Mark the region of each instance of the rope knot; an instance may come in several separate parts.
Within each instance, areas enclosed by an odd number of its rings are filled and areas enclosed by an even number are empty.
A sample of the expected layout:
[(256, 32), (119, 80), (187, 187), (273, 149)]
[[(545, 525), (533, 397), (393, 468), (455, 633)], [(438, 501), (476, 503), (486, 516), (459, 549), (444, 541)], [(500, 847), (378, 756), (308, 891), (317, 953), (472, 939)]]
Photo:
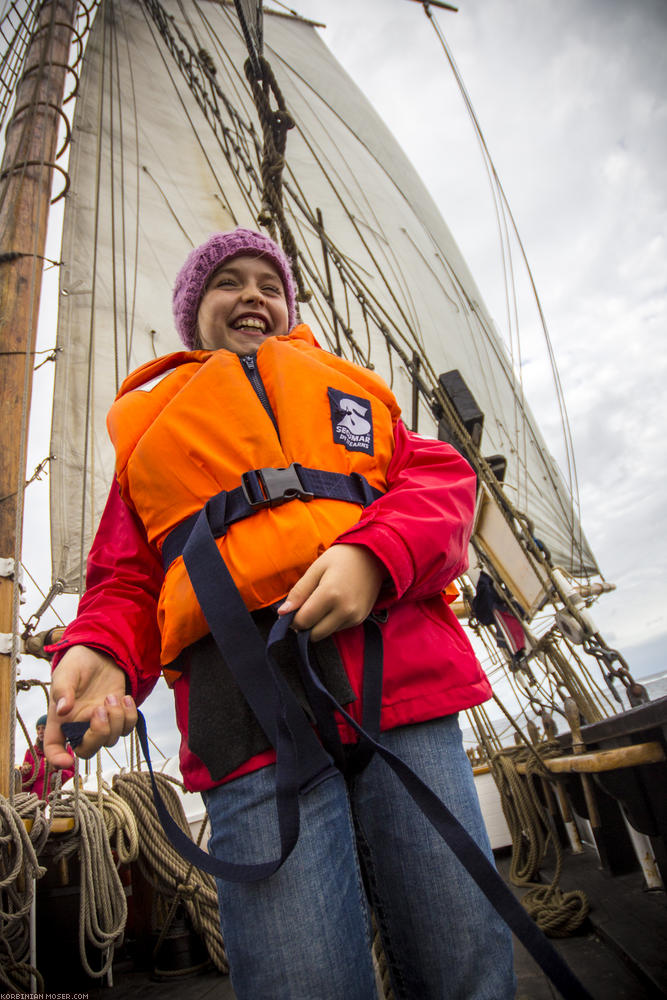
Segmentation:
[[(267, 229), (274, 241), (279, 233), (283, 248), (290, 259), (297, 288), (297, 302), (308, 302), (312, 295), (305, 287), (298, 261), (298, 253), (296, 243), (287, 221), (283, 204), (283, 177), (287, 131), (295, 126), (295, 121), (285, 104), (284, 98), (268, 61), (260, 56), (258, 70), (251, 59), (246, 60), (244, 68), (262, 128), (263, 144), (261, 165), (262, 193), (262, 207), (258, 217), (259, 224)], [(270, 105), (271, 94), (275, 99), (277, 107), (274, 111)]]
[(184, 900), (193, 901), (198, 892), (199, 886), (193, 883), (179, 882), (177, 885), (176, 890), (178, 897)]

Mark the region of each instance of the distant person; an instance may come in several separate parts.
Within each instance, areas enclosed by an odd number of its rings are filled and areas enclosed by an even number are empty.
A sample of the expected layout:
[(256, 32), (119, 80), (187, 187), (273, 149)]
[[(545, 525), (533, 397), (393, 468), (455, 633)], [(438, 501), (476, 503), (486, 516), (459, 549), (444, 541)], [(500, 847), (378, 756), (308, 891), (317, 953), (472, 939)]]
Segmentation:
[[(23, 763), (20, 769), (22, 781), (22, 790), (32, 792), (40, 798), (46, 798), (53, 788), (57, 772), (48, 765), (44, 750), (44, 739), (47, 715), (42, 715), (36, 721), (36, 742), (26, 750)], [(61, 769), (61, 780), (64, 785), (74, 774), (74, 767)], [(68, 745), (66, 751), (73, 759), (74, 753)], [(48, 768), (48, 777), (46, 790), (45, 783)]]
[[(190, 253), (176, 281), (173, 316), (186, 350), (148, 362), (125, 380), (107, 420), (116, 451), (116, 477), (92, 547), (78, 615), (55, 650), (46, 750), (57, 767), (67, 763), (60, 723), (89, 722), (78, 753), (86, 758), (132, 731), (137, 709), (163, 671), (174, 692), (185, 786), (203, 795), (211, 825), (210, 854), (239, 866), (272, 862), (281, 855), (276, 816), (276, 754), (271, 746), (298, 734), (286, 802), (300, 802), (300, 836), (281, 868), (259, 881), (218, 880), (222, 930), (237, 1000), (371, 1000), (376, 997), (368, 894), (380, 929), (396, 1000), (507, 1000), (514, 995), (512, 943), (508, 928), (383, 762), (356, 752), (353, 726), (320, 711), (330, 695), (436, 791), (491, 860), (492, 856), (458, 723), (458, 712), (489, 699), (491, 688), (443, 593), (465, 568), (475, 502), (475, 473), (453, 447), (407, 431), (392, 391), (376, 374), (319, 348), (309, 327), (296, 323), (295, 290), (289, 261), (278, 245), (260, 233), (241, 229), (215, 235)], [(272, 673), (264, 658), (265, 637), (276, 618), (293, 614), (293, 629), (310, 630), (316, 675), (298, 675), (296, 650), (283, 642), (281, 671)], [(314, 712), (328, 749), (339, 730), (345, 747), (332, 752), (338, 766), (332, 767), (309, 724)], [(385, 656), (375, 655), (379, 628)], [(375, 699), (363, 680), (375, 678)], [(376, 656), (365, 669), (364, 648)]]

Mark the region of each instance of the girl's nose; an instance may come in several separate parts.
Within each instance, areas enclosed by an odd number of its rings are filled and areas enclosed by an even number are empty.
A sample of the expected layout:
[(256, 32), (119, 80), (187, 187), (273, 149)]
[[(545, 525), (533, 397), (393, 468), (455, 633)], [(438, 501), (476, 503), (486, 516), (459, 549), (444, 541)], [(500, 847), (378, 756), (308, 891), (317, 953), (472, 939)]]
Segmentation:
[(263, 295), (261, 290), (259, 287), (252, 285), (245, 285), (243, 292), (243, 298), (249, 301), (258, 301), (263, 299)]

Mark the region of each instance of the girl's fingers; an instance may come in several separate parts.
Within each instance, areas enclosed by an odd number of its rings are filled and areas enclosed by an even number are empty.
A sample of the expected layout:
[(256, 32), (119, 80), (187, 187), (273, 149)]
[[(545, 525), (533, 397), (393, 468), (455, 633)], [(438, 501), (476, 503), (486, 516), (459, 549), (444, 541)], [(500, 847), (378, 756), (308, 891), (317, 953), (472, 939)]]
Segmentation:
[(103, 747), (111, 747), (122, 737), (128, 735), (133, 729), (137, 721), (137, 712), (132, 698), (128, 696), (119, 699), (116, 695), (110, 695), (105, 698), (104, 703), (95, 707), (89, 721), (89, 727), (75, 752), (81, 758), (88, 759)]

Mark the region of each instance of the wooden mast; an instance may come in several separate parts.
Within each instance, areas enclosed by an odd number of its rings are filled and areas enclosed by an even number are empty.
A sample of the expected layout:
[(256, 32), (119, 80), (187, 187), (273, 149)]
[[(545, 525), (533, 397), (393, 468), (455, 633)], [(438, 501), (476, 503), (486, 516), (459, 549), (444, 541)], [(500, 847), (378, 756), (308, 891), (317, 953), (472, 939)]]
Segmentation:
[[(0, 425), (0, 558), (20, 561), (23, 514), (22, 496), (26, 473), (25, 424), (29, 412), (44, 251), (60, 113), (78, 0), (45, 0), (41, 6), (38, 23), (27, 52), (23, 74), (16, 92), (15, 112), (7, 127), (5, 151), (0, 169), (0, 284), (0, 394), (3, 416)], [(14, 682), (10, 656), (0, 652), (0, 794), (8, 797), (14, 762), (10, 759), (11, 735), (15, 721), (10, 710)], [(7, 636), (14, 632), (13, 580), (5, 576), (0, 577), (0, 632)]]

